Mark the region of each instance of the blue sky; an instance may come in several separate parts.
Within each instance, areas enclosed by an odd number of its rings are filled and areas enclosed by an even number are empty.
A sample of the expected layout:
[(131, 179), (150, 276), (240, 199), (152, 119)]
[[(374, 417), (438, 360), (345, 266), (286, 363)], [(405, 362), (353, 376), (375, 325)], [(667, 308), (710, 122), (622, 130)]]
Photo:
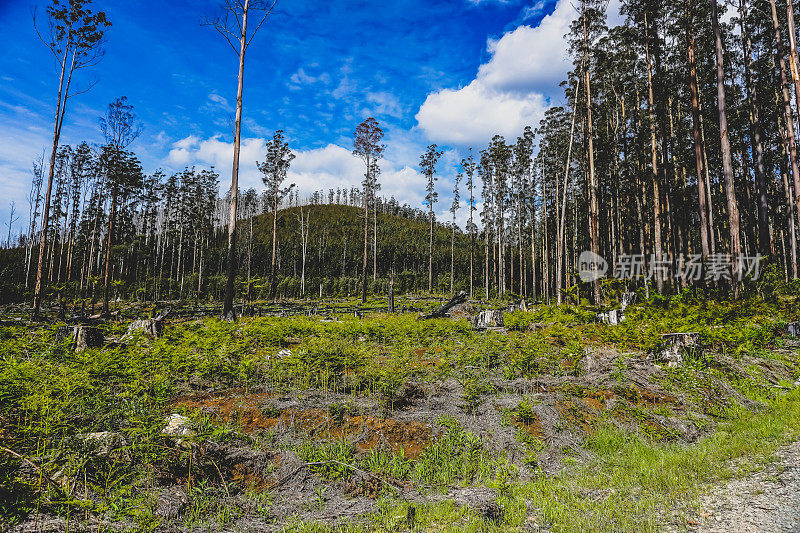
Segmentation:
[[(479, 149), (497, 132), (513, 139), (527, 123), (534, 127), (548, 105), (562, 104), (558, 84), (568, 69), (563, 34), (576, 13), (567, 0), (528, 3), (512, 0), (398, 0), (393, 2), (281, 0), (249, 48), (246, 59), (241, 186), (261, 188), (255, 161), (263, 158), (264, 141), (277, 129), (283, 129), (297, 155), (290, 178), (303, 192), (357, 184), (363, 171), (358, 160), (350, 155), (353, 128), (364, 118), (375, 115), (386, 131), (387, 153), (382, 165), (383, 193), (420, 207), (424, 186), (417, 167), (419, 155), (431, 141), (447, 148), (440, 167), (440, 212), (447, 212), (454, 166), (469, 145)], [(113, 25), (108, 31), (105, 57), (98, 67), (83, 72), (76, 83), (98, 82), (89, 92), (71, 99), (61, 142), (102, 141), (96, 122), (108, 103), (118, 96), (127, 96), (145, 129), (133, 147), (147, 170), (179, 171), (184, 165), (217, 166), (223, 187), (229, 181), (237, 57), (220, 36), (199, 22), (218, 13), (218, 2), (208, 0), (161, 2), (146, 1), (94, 0), (94, 7), (106, 11)], [(15, 200), (21, 217), (16, 232), (26, 223), (31, 161), (50, 143), (57, 78), (54, 62), (33, 31), (31, 14), (36, 2), (0, 0), (0, 160), (0, 223), (8, 222), (8, 204)], [(40, 2), (37, 10), (42, 17), (46, 3)]]

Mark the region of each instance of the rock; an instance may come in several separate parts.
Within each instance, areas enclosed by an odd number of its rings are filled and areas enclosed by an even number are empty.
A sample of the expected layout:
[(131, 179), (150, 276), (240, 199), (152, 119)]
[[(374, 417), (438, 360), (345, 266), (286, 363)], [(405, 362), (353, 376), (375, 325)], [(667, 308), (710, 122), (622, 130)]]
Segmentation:
[(596, 318), (596, 322), (611, 325), (617, 325), (625, 320), (624, 311), (620, 309), (605, 312), (597, 313)]
[(167, 519), (174, 519), (178, 518), (182, 515), (189, 503), (189, 498), (182, 488), (172, 487), (162, 492), (158, 498), (155, 511), (156, 516)]
[(473, 320), (473, 329), (478, 330), (484, 330), (490, 328), (499, 328), (504, 327), (503, 310), (486, 310), (480, 312)]
[[(162, 434), (171, 437), (191, 437), (195, 435), (195, 433), (189, 426), (191, 421), (187, 417), (174, 413), (165, 418), (166, 424), (162, 431)], [(181, 439), (177, 439), (177, 443), (181, 443)]]
[(276, 353), (274, 357), (280, 359), (288, 357), (292, 357), (293, 354), (291, 350), (287, 349), (281, 349)]
[(798, 337), (800, 337), (800, 322), (792, 322), (787, 324), (787, 331), (788, 335)]
[(687, 333), (670, 333), (662, 335), (663, 347), (656, 357), (658, 361), (668, 363), (668, 367), (673, 367), (682, 364), (685, 356), (698, 353), (702, 349), (700, 334), (695, 332), (689, 332)]
[(119, 433), (110, 431), (103, 431), (84, 434), (79, 434), (74, 437), (76, 442), (89, 451), (93, 455), (100, 457), (106, 457), (110, 456), (117, 460), (131, 461), (131, 456), (126, 448), (128, 444), (124, 437)]

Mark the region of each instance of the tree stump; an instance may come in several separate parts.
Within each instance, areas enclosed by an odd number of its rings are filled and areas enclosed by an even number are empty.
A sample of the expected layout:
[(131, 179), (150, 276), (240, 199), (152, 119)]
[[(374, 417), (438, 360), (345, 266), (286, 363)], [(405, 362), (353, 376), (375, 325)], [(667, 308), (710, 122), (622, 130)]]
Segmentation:
[(623, 312), (629, 306), (636, 302), (636, 292), (626, 292), (622, 294), (620, 299), (621, 309)]
[(485, 330), (491, 328), (499, 328), (504, 327), (503, 310), (486, 310), (480, 312), (473, 320), (473, 329), (478, 330)]
[(670, 333), (662, 335), (663, 348), (657, 355), (657, 360), (661, 362), (666, 362), (670, 367), (679, 365), (683, 362), (686, 356), (699, 354), (702, 347), (701, 342), (700, 334), (696, 332), (688, 332), (686, 333)]
[(611, 325), (617, 325), (625, 320), (624, 309), (618, 309), (605, 312), (597, 313), (596, 317), (596, 321), (599, 323)]
[(68, 338), (72, 339), (71, 348), (77, 352), (81, 352), (88, 348), (93, 348), (102, 346), (105, 341), (103, 334), (99, 329), (92, 327), (80, 325), (74, 326), (61, 326), (57, 329), (55, 337), (55, 342), (60, 342)]
[(79, 325), (75, 327), (73, 335), (76, 352), (81, 352), (88, 348), (94, 348), (102, 346), (105, 341), (104, 337), (101, 331), (97, 328)]
[(800, 337), (800, 322), (792, 322), (787, 324), (787, 331), (788, 335), (798, 337)]

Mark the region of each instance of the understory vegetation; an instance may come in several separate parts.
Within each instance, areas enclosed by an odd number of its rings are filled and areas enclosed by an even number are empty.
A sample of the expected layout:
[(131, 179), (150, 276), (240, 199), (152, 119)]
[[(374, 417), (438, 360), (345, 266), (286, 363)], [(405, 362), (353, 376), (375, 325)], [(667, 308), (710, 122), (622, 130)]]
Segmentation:
[[(0, 324), (0, 520), (12, 526), (49, 517), (88, 525), (147, 531), (174, 525), (242, 530), (331, 531), (389, 530), (504, 531), (539, 526), (555, 531), (651, 531), (677, 519), (670, 510), (691, 513), (691, 503), (707, 484), (735, 476), (766, 461), (780, 445), (800, 436), (799, 342), (786, 334), (786, 322), (797, 321), (797, 303), (788, 297), (716, 302), (688, 292), (631, 306), (620, 326), (595, 324), (593, 308), (564, 306), (505, 312), (506, 329), (475, 331), (465, 319), (418, 320), (415, 314), (374, 314), (362, 319), (350, 315), (243, 318), (233, 323), (214, 318), (173, 318), (158, 338), (127, 332), (128, 321), (102, 322), (105, 345), (77, 352), (59, 324), (27, 323), (9, 316)], [(675, 366), (659, 361), (663, 333), (698, 332), (703, 345)], [(168, 491), (179, 491), (185, 501), (173, 515), (162, 510)], [(165, 434), (166, 418), (186, 420), (180, 433)], [(150, 309), (126, 307), (122, 315), (148, 314)]]

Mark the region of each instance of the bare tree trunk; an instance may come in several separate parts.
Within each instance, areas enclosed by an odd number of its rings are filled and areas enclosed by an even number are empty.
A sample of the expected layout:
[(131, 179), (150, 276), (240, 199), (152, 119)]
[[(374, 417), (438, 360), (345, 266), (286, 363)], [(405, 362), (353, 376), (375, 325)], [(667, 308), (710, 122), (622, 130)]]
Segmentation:
[[(796, 44), (795, 21), (793, 4), (792, 0), (787, 0), (787, 16), (789, 33), (791, 70), (795, 91), (795, 96), (798, 113), (800, 113), (800, 73), (798, 73), (798, 54)], [(794, 180), (794, 202), (795, 206), (800, 205), (800, 181), (795, 175)], [(800, 225), (800, 211), (796, 211), (798, 227)]]
[(245, 54), (247, 43), (247, 21), (249, 4), (250, 0), (244, 0), (242, 12), (242, 18), (240, 42), (238, 80), (234, 129), (234, 147), (230, 196), (227, 254), (226, 261), (226, 287), (222, 313), (224, 318), (228, 320), (235, 320), (236, 316), (233, 305), (235, 289), (236, 263), (236, 228), (237, 216), (239, 159), (241, 139), (242, 102), (243, 98), (243, 82)]
[[(800, 222), (800, 214), (796, 208), (798, 204), (798, 199), (797, 194), (800, 189), (800, 168), (798, 166), (794, 127), (785, 62), (775, 0), (770, 0), (771, 11), (776, 44), (776, 53), (780, 69), (781, 83), (782, 90), (781, 92), (784, 105), (785, 132), (784, 141), (787, 147), (791, 168), (795, 195), (790, 195), (791, 204), (789, 209), (791, 217), (792, 203), (795, 207), (795, 214)], [(797, 262), (794, 257), (792, 269), (795, 279), (797, 276)], [(792, 236), (792, 247), (796, 246)], [(794, 221), (791, 226), (794, 227)]]
[(109, 315), (109, 289), (111, 274), (110, 268), (111, 262), (111, 252), (113, 241), (114, 223), (117, 199), (117, 191), (115, 186), (112, 190), (112, 198), (109, 217), (106, 243), (105, 256), (104, 287), (103, 315)]
[[(703, 140), (701, 135), (700, 126), (699, 92), (697, 83), (696, 64), (694, 53), (694, 35), (691, 29), (687, 29), (687, 44), (689, 68), (689, 82), (692, 101), (692, 118), (698, 192), (698, 197), (700, 216), (700, 232), (702, 255), (705, 260), (710, 254), (709, 231), (706, 184), (704, 176)], [(691, 0), (687, 12), (687, 17), (691, 17), (692, 11)]]
[(52, 149), (42, 217), (42, 224), (36, 280), (33, 305), (33, 318), (38, 320), (41, 302), (42, 284), (44, 257), (46, 246), (48, 224), (54, 174), (55, 161), (66, 104), (66, 97), (68, 93), (69, 83), (68, 81), (66, 91), (64, 89), (66, 66), (69, 49), (67, 45), (63, 53), (57, 100), (57, 107), (55, 116)]
[(369, 184), (370, 164), (368, 159), (367, 164), (367, 178), (365, 183), (364, 194), (364, 245), (362, 271), (362, 303), (366, 303), (368, 284), (367, 277), (368, 255), (368, 247), (369, 209)]
[[(658, 176), (658, 167), (655, 124), (654, 105), (654, 99), (651, 57), (649, 49), (649, 29), (647, 16), (646, 13), (644, 18), (645, 30), (645, 47), (647, 67), (648, 87), (648, 98), (647, 102), (650, 127), (651, 151), (651, 176), (653, 188), (653, 212), (654, 216), (653, 223), (653, 257), (660, 261), (662, 253), (661, 216), (660, 190)], [(659, 272), (654, 272), (659, 293), (663, 290), (663, 279)]]
[(726, 104), (724, 82), (724, 63), (723, 50), (717, 12), (717, 0), (711, 0), (711, 11), (712, 27), (715, 39), (717, 78), (718, 111), (721, 140), (721, 151), (726, 192), (729, 223), (730, 227), (730, 250), (733, 260), (733, 278), (732, 282), (734, 293), (734, 297), (738, 297), (739, 287), (740, 264), (738, 260), (741, 252), (738, 203), (736, 197), (726, 114)]
[(434, 221), (433, 215), (431, 212), (429, 215), (430, 222), (429, 243), (429, 274), (428, 293), (432, 292), (433, 266), (433, 243)]
[(747, 11), (746, 0), (740, 0), (740, 25), (742, 38), (745, 67), (745, 79), (750, 107), (749, 115), (751, 134), (751, 146), (753, 153), (753, 159), (755, 163), (757, 196), (758, 226), (758, 241), (760, 254), (769, 255), (771, 249), (768, 214), (769, 210), (767, 193), (766, 168), (764, 157), (764, 151), (756, 92), (753, 82), (752, 53), (752, 47), (751, 38), (747, 24)]
[[(592, 106), (588, 41), (588, 30), (585, 11), (585, 0), (582, 2), (583, 20), (584, 62), (585, 90), (586, 94), (586, 116), (589, 166), (588, 170), (589, 208), (589, 223), (591, 250), (594, 254), (599, 255), (599, 212), (597, 179), (595, 175), (593, 145), (593, 135)], [(592, 283), (593, 299), (595, 303), (600, 303), (600, 289), (599, 280), (595, 279)]]
[(270, 283), (270, 299), (275, 301), (277, 284), (276, 275), (277, 242), (277, 215), (279, 206), (278, 199), (279, 190), (277, 185), (273, 190), (273, 228), (272, 251)]
[(573, 107), (573, 113), (570, 130), (567, 156), (565, 166), (560, 214), (558, 222), (558, 236), (556, 246), (557, 263), (556, 274), (556, 282), (557, 304), (562, 305), (562, 287), (563, 269), (565, 257), (565, 226), (567, 190), (569, 182), (569, 170), (573, 143), (577, 109), (577, 97), (580, 81), (578, 80), (575, 91), (575, 104)]

